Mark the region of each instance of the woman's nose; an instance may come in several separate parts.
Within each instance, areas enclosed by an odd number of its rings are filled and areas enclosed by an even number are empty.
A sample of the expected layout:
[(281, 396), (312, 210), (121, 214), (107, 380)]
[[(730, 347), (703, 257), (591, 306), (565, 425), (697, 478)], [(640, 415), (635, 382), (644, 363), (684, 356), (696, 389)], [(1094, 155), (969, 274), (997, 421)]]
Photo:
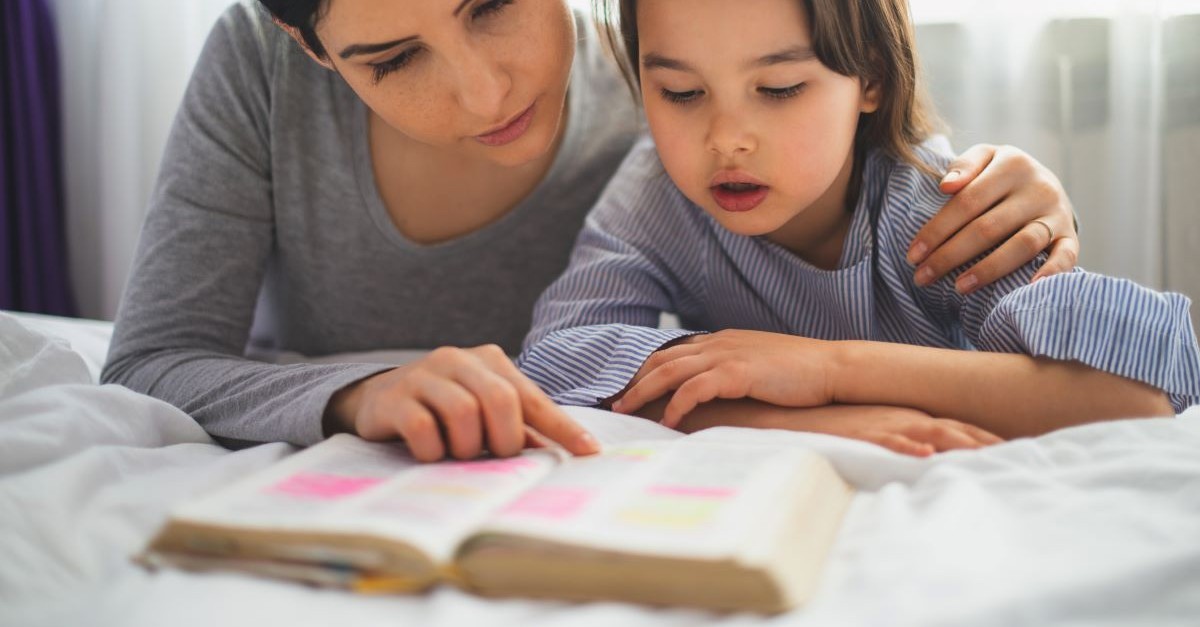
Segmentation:
[(507, 97), (513, 85), (509, 72), (483, 50), (471, 49), (456, 57), (458, 101), (466, 111), (489, 122), (500, 123), (508, 112), (503, 109)]

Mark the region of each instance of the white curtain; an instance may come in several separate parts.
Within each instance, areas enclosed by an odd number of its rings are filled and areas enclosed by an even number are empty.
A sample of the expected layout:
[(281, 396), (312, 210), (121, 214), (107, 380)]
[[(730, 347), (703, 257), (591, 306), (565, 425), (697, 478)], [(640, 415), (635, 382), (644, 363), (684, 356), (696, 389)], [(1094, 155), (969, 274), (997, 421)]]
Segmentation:
[(1082, 265), (1092, 270), (1127, 277), (1151, 286), (1185, 292), (1200, 299), (1200, 269), (1195, 252), (1200, 246), (1200, 2), (1189, 0), (912, 0), (922, 58), (931, 89), (958, 150), (977, 142), (1009, 143), (1027, 150), (1059, 175), (1074, 203), (1081, 221)]
[[(982, 141), (1019, 145), (1052, 168), (1065, 183), (1081, 217), (1084, 267), (1200, 297), (1200, 267), (1194, 253), (1200, 242), (1200, 0), (911, 0), (926, 74), (957, 149)], [(54, 0), (60, 27), (65, 102), (69, 232), (77, 300), (84, 316), (109, 319), (115, 314), (169, 126), (206, 33), (230, 0)]]
[(72, 279), (81, 316), (112, 320), (131, 264), (141, 224), (171, 122), (207, 32), (231, 0), (52, 0), (57, 22), (62, 69), (68, 233)]

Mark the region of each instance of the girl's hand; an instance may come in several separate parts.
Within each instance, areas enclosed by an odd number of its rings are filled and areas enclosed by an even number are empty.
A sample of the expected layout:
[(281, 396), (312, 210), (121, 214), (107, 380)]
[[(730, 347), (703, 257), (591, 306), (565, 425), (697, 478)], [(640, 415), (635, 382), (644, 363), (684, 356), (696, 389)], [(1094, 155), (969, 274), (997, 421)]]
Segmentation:
[(899, 453), (921, 457), (955, 449), (974, 449), (1002, 442), (1001, 438), (978, 427), (951, 419), (935, 418), (918, 410), (898, 407), (880, 406), (831, 405), (817, 408), (789, 409), (789, 429), (829, 434), (871, 442)]
[(599, 451), (599, 445), (588, 432), (569, 418), (531, 381), (522, 374), (498, 346), (490, 345), (467, 349), (444, 347), (433, 351), (422, 360), (362, 380), (338, 392), (328, 404), (327, 419), (337, 427), (368, 440), (404, 439), (416, 459), (427, 462), (442, 459), (448, 451), (456, 459), (476, 458), (485, 449), (498, 456), (515, 456), (531, 439), (536, 443), (537, 435), (531, 434), (526, 425), (575, 454), (591, 454)]
[(916, 235), (908, 253), (908, 261), (917, 266), (914, 277), (917, 285), (928, 285), (994, 247), (1000, 246), (984, 259), (961, 274), (955, 284), (960, 293), (970, 293), (1016, 270), (1049, 247), (1048, 259), (1032, 280), (1072, 270), (1078, 261), (1079, 242), (1070, 201), (1055, 175), (1023, 151), (1007, 146), (977, 145), (967, 150), (953, 162), (941, 183), (941, 191), (954, 196)]
[[(781, 407), (757, 401), (744, 400), (717, 400), (698, 407), (683, 420), (678, 429), (688, 433), (719, 426), (788, 430), (821, 433), (856, 439), (876, 444), (898, 453), (922, 457), (938, 452), (960, 449), (973, 449), (1002, 442), (1001, 438), (981, 428), (950, 419), (937, 419), (922, 411), (901, 407), (874, 405), (830, 405), (808, 408)], [(649, 417), (660, 416), (665, 404), (662, 398), (647, 405), (643, 412)]]
[(834, 403), (833, 374), (836, 356), (835, 343), (776, 333), (741, 330), (724, 330), (713, 334), (692, 336), (652, 354), (643, 365), (630, 386), (611, 408), (616, 412), (631, 413), (674, 390), (675, 391), (663, 414), (662, 423), (672, 429), (698, 405), (718, 398), (729, 399), (749, 398), (784, 407), (813, 407)]

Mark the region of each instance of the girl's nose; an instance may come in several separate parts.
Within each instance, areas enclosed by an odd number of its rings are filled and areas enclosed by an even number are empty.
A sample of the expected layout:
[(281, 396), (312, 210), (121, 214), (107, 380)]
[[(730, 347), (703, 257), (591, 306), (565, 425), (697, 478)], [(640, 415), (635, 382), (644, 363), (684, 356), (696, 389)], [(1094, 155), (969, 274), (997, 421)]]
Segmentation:
[(732, 157), (752, 153), (757, 147), (757, 141), (753, 134), (735, 112), (725, 111), (717, 111), (710, 121), (707, 139), (707, 148), (712, 152), (724, 157)]
[(459, 104), (468, 112), (489, 122), (501, 122), (503, 117), (507, 112), (502, 109), (512, 86), (511, 76), (503, 66), (492, 59), (482, 50), (470, 49), (455, 58)]

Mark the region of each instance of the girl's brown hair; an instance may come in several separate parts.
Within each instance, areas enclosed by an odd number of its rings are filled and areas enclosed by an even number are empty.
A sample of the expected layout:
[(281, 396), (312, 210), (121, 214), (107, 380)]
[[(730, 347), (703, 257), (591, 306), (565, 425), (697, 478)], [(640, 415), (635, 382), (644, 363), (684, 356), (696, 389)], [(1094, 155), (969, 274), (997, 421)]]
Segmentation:
[[(914, 34), (906, 0), (796, 0), (802, 2), (810, 20), (813, 50), (821, 63), (837, 73), (879, 83), (882, 95), (879, 110), (861, 117), (856, 135), (856, 149), (861, 153), (876, 147), (936, 178), (941, 174), (917, 156), (915, 148), (941, 126), (919, 79)], [(637, 29), (637, 0), (592, 0), (598, 18), (632, 91), (637, 92), (640, 53)]]

